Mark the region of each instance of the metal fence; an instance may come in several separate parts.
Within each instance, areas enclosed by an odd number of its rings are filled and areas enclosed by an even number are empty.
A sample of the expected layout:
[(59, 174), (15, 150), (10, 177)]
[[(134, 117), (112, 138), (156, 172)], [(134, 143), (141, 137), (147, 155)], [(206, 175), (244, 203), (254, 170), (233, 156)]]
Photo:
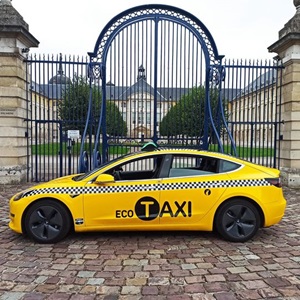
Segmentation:
[(230, 99), (227, 101), (228, 123), (237, 148), (237, 155), (244, 159), (264, 165), (278, 168), (280, 165), (280, 154), (281, 124), (283, 124), (281, 113), (281, 96), (282, 74), (283, 68), (280, 61), (224, 61), (224, 66), (226, 71), (226, 75), (222, 85), (222, 90), (224, 99)]
[[(54, 56), (39, 56), (30, 56), (26, 61), (27, 67), (27, 119), (28, 171), (27, 177), (29, 181), (45, 181), (65, 175), (69, 174), (76, 173), (78, 168), (78, 154), (80, 150), (81, 139), (78, 130), (84, 126), (86, 121), (86, 108), (87, 101), (85, 93), (89, 91), (89, 87), (87, 79), (87, 58), (69, 57), (60, 55)], [(77, 85), (78, 80), (82, 80), (82, 86)], [(82, 91), (83, 86), (86, 86), (86, 91)]]
[[(92, 86), (88, 76), (89, 62), (86, 58), (60, 56), (37, 56), (29, 57), (26, 62), (28, 78), (27, 95), (28, 105), (27, 109), (28, 181), (45, 181), (77, 172), (83, 131), (87, 123), (88, 105), (91, 89), (93, 94), (93, 111), (88, 123), (90, 130), (85, 138), (84, 144), (85, 150), (88, 154), (88, 160), (93, 154), (93, 148), (97, 132), (96, 128), (101, 116), (101, 99), (103, 91), (100, 81), (93, 81)], [(216, 151), (222, 151), (266, 166), (279, 167), (280, 154), (279, 145), (281, 136), (280, 126), (283, 121), (281, 117), (281, 90), (282, 68), (279, 62), (223, 61), (224, 75), (218, 92), (221, 96), (228, 127), (221, 126), (220, 130), (222, 143), (222, 150), (212, 130), (208, 135), (209, 150)], [(107, 139), (111, 140), (108, 160), (130, 151), (135, 151), (145, 142), (151, 139), (152, 134), (142, 134), (128, 127), (122, 134), (108, 134)], [(125, 99), (132, 98), (137, 97), (137, 93), (132, 96), (135, 87), (128, 85), (117, 86), (107, 84), (106, 91), (109, 95), (108, 100), (114, 102), (106, 112), (107, 118), (118, 118), (114, 121), (124, 127), (128, 116), (124, 114)], [(200, 134), (196, 136), (183, 135), (164, 137), (159, 131), (160, 121), (156, 121), (161, 146), (191, 147), (200, 148), (203, 142)], [(177, 89), (176, 102), (174, 99), (164, 102), (165, 115), (191, 92), (191, 87)], [(160, 103), (159, 98), (155, 111), (152, 106), (147, 114), (140, 115), (153, 129), (153, 122), (161, 117)], [(143, 68), (137, 70), (137, 77), (142, 76), (148, 90), (151, 86), (143, 76)], [(218, 110), (214, 110), (212, 122), (218, 123)], [(169, 90), (164, 86), (157, 86), (158, 91), (164, 91)], [(229, 130), (234, 142), (229, 139), (226, 130)], [(178, 125), (175, 121), (167, 125), (173, 127)], [(116, 96), (119, 92), (123, 97)]]
[(279, 166), (280, 153), (279, 153), (281, 113), (281, 67), (278, 62), (258, 62), (224, 61), (224, 57), (219, 54), (212, 36), (203, 23), (191, 14), (176, 7), (150, 4), (132, 8), (118, 15), (107, 24), (100, 34), (96, 42), (93, 53), (89, 53), (89, 59), (62, 56), (30, 57), (26, 60), (27, 68), (27, 77), (28, 166), (28, 180), (45, 181), (61, 176), (78, 172), (84, 172), (127, 152), (135, 151), (147, 141), (152, 141), (161, 146), (176, 147), (189, 147), (227, 153), (262, 164), (275, 167)]

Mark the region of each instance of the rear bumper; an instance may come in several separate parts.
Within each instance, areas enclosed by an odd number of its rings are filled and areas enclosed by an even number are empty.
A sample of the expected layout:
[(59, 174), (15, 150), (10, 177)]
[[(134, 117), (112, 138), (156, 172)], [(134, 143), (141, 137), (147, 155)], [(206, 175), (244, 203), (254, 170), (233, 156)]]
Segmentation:
[(268, 227), (276, 224), (280, 222), (284, 215), (286, 207), (286, 201), (284, 197), (283, 197), (279, 200), (278, 200), (275, 202), (268, 203), (268, 205), (265, 209), (265, 220), (264, 227)]

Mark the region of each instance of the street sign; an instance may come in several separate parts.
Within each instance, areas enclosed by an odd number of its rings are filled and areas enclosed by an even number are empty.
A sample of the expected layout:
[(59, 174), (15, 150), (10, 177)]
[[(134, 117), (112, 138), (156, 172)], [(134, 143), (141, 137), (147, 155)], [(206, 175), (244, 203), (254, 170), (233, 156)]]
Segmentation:
[(79, 130), (68, 130), (68, 139), (79, 139), (80, 135), (80, 134)]

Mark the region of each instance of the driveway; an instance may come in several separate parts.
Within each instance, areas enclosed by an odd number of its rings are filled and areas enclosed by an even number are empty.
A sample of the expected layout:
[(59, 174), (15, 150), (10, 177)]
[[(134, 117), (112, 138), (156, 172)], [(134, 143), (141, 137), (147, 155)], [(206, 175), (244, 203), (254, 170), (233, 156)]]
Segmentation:
[(31, 185), (21, 186), (0, 186), (0, 299), (104, 299), (108, 300), (119, 299), (173, 299), (215, 299), (220, 300), (243, 299), (300, 299), (300, 190), (284, 188), (284, 193), (288, 203), (286, 214), (280, 224), (267, 229), (261, 229), (252, 241), (245, 243), (232, 243), (221, 240), (218, 236), (212, 233), (194, 232), (143, 232), (74, 234), (58, 244), (43, 245), (37, 244), (11, 231), (8, 227), (8, 199), (16, 192)]

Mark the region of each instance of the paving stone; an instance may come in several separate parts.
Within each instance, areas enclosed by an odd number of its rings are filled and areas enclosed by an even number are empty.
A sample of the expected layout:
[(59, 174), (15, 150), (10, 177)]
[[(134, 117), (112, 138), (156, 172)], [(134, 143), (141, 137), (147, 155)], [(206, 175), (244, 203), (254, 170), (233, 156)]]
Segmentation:
[(262, 288), (264, 289), (260, 289), (257, 291), (262, 298), (267, 299), (278, 298), (282, 295), (280, 293), (275, 290), (277, 289), (271, 288)]
[(3, 294), (0, 298), (2, 300), (18, 300), (23, 298), (25, 294), (24, 293), (14, 292), (7, 292)]
[(152, 277), (154, 278), (150, 278), (148, 279), (148, 283), (151, 287), (151, 285), (161, 286), (159, 285), (168, 285), (170, 281), (169, 278), (163, 277)]
[(6, 188), (3, 194), (0, 186), (0, 271), (0, 299), (45, 300), (53, 299), (90, 300), (172, 300), (177, 299), (200, 300), (259, 300), (263, 299), (282, 300), (300, 300), (300, 194), (298, 190), (284, 188), (288, 202), (286, 213), (280, 224), (266, 229), (261, 229), (253, 239), (246, 243), (228, 243), (212, 233), (183, 232), (179, 233), (155, 232), (141, 232), (72, 234), (63, 241), (52, 245), (40, 245), (29, 240), (23, 236), (14, 233), (7, 227), (8, 199), (14, 190)]
[(84, 271), (79, 271), (77, 276), (79, 277), (88, 278), (92, 277), (94, 276), (96, 272)]
[(186, 293), (192, 294), (199, 293), (204, 293), (205, 291), (204, 285), (201, 283), (196, 283), (194, 284), (189, 284), (184, 287), (185, 294)]
[(121, 287), (117, 286), (111, 286), (101, 285), (103, 286), (98, 286), (96, 289), (96, 294), (103, 295), (119, 295), (120, 293)]
[[(252, 290), (237, 290), (236, 293), (236, 299), (243, 300), (257, 300), (262, 298), (262, 296), (258, 291)], [(266, 299), (268, 299), (267, 297)]]
[(127, 278), (126, 281), (126, 285), (131, 286), (144, 286), (146, 283), (147, 282), (147, 278)]
[(41, 300), (46, 299), (46, 295), (41, 294), (33, 292), (34, 293), (26, 293), (22, 298), (22, 300)]
[(195, 264), (182, 264), (181, 266), (183, 270), (187, 270), (196, 269), (197, 268)]
[(96, 299), (96, 296), (92, 295), (85, 295), (77, 294), (73, 294), (70, 296), (70, 300), (92, 300)]
[(239, 274), (243, 281), (244, 280), (257, 280), (262, 278), (256, 273), (242, 273), (240, 274)]
[(236, 297), (234, 293), (232, 292), (220, 292), (222, 293), (218, 293), (214, 294), (215, 299), (218, 300), (236, 300)]
[(226, 281), (225, 277), (222, 275), (204, 275), (204, 278), (205, 276), (207, 282), (222, 282)]
[(248, 281), (243, 281), (242, 284), (245, 285), (246, 288), (252, 290), (250, 289), (255, 289), (264, 288), (268, 287), (268, 286), (266, 282), (262, 280), (250, 280)]
[(194, 283), (198, 283), (205, 282), (205, 277), (203, 276), (188, 276), (184, 277), (184, 278), (186, 282), (186, 283), (190, 284)]
[(205, 283), (204, 286), (206, 291), (209, 292), (215, 292), (213, 293), (220, 292), (228, 292), (229, 290), (229, 288), (227, 284), (219, 282), (215, 282), (213, 283)]
[(87, 284), (90, 285), (97, 285), (97, 286), (102, 284), (105, 280), (104, 278), (90, 278), (89, 280), (88, 278)]
[(140, 295), (141, 293), (141, 287), (135, 286), (123, 286), (121, 290), (121, 294), (136, 295)]
[(157, 295), (159, 294), (159, 290), (157, 286), (143, 286), (142, 289), (142, 295)]
[(244, 267), (231, 267), (227, 269), (229, 270), (228, 271), (233, 274), (247, 273), (249, 271)]

